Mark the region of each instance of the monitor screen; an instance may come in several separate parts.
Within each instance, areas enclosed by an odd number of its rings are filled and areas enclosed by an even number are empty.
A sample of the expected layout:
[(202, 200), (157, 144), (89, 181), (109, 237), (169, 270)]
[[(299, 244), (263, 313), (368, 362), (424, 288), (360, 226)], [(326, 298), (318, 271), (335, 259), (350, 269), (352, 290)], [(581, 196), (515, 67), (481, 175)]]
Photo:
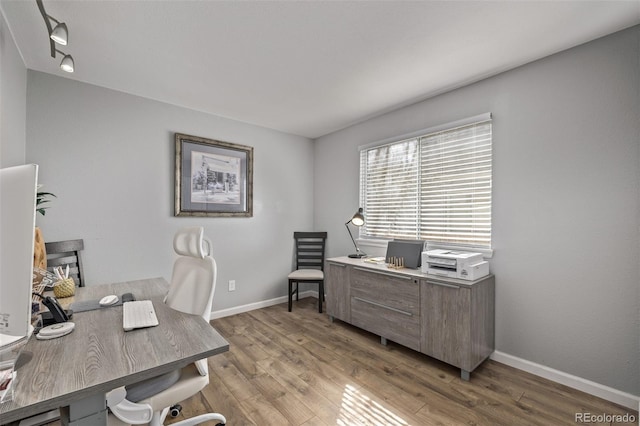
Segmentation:
[(35, 218), (38, 166), (33, 164), (0, 169), (0, 348), (22, 339), (30, 334), (31, 303)]

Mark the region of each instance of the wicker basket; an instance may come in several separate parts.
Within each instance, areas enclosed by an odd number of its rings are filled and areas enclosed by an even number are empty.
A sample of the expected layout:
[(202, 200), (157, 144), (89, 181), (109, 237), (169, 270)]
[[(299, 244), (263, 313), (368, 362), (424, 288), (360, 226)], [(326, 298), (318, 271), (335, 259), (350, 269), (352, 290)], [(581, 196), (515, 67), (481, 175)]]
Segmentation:
[(73, 296), (75, 293), (75, 283), (73, 278), (67, 278), (54, 283), (53, 289), (54, 295), (58, 298), (63, 298)]

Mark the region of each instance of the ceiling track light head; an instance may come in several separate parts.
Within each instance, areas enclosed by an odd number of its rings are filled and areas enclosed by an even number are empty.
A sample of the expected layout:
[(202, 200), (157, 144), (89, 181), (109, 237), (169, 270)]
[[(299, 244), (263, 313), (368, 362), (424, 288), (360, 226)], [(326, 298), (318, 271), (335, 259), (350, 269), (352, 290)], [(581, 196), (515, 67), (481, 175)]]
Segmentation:
[(50, 36), (51, 39), (58, 44), (65, 46), (68, 44), (68, 31), (67, 27), (65, 23), (58, 23), (51, 33)]
[(60, 64), (60, 68), (64, 71), (66, 72), (73, 73), (75, 69), (74, 61), (71, 55), (65, 54), (65, 53), (61, 51), (56, 49), (56, 52), (61, 54), (64, 55), (62, 60)]

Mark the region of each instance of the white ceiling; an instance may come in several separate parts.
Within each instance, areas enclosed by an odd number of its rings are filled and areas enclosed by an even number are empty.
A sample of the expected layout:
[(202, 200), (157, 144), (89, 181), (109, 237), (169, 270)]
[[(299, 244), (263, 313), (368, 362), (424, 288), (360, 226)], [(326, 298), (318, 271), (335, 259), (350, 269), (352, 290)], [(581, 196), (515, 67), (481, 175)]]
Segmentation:
[(619, 30), (640, 23), (640, 1), (228, 1), (147, 1), (43, 0), (48, 14), (69, 25), (69, 45), (60, 49), (74, 56), (76, 72), (70, 75), (58, 69), (61, 58), (51, 59), (45, 24), (34, 0), (0, 0), (0, 7), (28, 68), (298, 135), (315, 138), (394, 109), (470, 83)]

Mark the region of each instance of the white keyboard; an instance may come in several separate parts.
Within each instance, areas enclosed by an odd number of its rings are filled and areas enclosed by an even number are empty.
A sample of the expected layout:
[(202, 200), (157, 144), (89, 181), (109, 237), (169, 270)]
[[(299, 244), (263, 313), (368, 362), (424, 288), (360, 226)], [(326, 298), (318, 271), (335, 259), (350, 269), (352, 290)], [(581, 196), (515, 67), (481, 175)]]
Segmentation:
[(123, 303), (123, 325), (124, 331), (129, 331), (138, 328), (142, 328), (156, 326), (159, 324), (152, 302), (149, 300), (142, 300)]

